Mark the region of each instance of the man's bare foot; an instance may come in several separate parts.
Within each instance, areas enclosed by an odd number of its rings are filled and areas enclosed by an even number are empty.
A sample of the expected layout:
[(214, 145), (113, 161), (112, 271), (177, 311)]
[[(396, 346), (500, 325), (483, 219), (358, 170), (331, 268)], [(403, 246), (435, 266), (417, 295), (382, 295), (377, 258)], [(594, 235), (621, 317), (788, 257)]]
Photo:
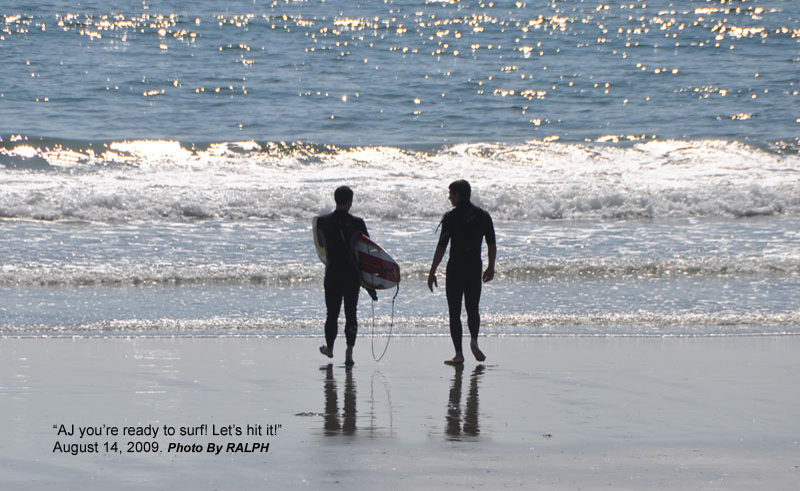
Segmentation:
[(352, 356), (353, 348), (352, 346), (348, 346), (346, 350), (346, 354), (345, 365), (347, 367), (351, 367), (354, 365), (354, 361)]
[(479, 349), (478, 345), (477, 340), (471, 340), (470, 347), (472, 352), (474, 356), (477, 361), (481, 362), (485, 361), (486, 357), (483, 352)]
[(464, 361), (463, 353), (459, 352), (452, 359), (446, 360), (445, 359), (444, 364), (451, 366), (454, 366), (463, 365)]
[(327, 345), (324, 345), (319, 348), (320, 353), (328, 357), (328, 358), (332, 358), (333, 356), (333, 350), (328, 347)]

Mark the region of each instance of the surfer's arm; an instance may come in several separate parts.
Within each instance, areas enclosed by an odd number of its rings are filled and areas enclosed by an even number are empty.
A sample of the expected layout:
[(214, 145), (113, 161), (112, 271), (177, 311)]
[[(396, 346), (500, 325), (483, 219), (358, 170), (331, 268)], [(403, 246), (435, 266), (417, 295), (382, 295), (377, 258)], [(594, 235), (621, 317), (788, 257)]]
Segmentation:
[(484, 282), (488, 282), (493, 279), (495, 272), (495, 266), (497, 249), (496, 244), (496, 236), (491, 216), (487, 213), (485, 213), (485, 235), (488, 252), (488, 259), (489, 263), (487, 268), (484, 272), (482, 278)]
[(494, 276), (495, 272), (495, 266), (497, 249), (496, 244), (488, 244), (488, 257), (489, 263), (487, 268), (483, 274), (483, 281), (488, 282), (492, 280)]
[(435, 251), (432, 263), (429, 274), (428, 281), (428, 286), (431, 291), (433, 291), (433, 287), (434, 285), (438, 287), (436, 276), (436, 271), (444, 256), (446, 248), (441, 247), (437, 247)]

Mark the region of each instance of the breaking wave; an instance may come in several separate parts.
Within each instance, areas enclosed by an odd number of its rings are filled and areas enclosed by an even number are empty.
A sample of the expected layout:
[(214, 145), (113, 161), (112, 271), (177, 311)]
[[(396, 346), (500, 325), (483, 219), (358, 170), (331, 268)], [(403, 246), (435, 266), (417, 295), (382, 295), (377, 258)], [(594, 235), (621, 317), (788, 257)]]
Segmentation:
[(455, 178), (466, 178), (474, 184), (474, 200), (491, 211), (496, 218), (509, 220), (678, 218), (683, 217), (743, 217), (800, 213), (800, 158), (795, 152), (760, 149), (735, 142), (711, 141), (647, 141), (623, 144), (575, 143), (533, 141), (521, 144), (472, 143), (433, 149), (385, 147), (344, 147), (296, 142), (287, 143), (231, 142), (199, 145), (170, 141), (81, 142), (19, 137), (0, 140), (0, 217), (46, 220), (129, 221), (246, 220), (308, 219), (330, 206), (332, 189), (345, 182), (356, 190), (358, 213), (368, 218), (436, 218), (447, 209), (445, 186)]

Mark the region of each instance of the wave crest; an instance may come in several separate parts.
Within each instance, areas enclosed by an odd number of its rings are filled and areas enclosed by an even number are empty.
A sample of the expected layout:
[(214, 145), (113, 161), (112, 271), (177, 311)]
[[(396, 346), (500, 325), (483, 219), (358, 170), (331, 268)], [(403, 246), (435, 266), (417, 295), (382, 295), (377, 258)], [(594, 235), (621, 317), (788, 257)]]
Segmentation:
[(345, 182), (357, 191), (356, 209), (367, 218), (436, 218), (447, 210), (446, 184), (459, 177), (473, 182), (475, 201), (490, 210), (496, 218), (509, 220), (670, 218), (715, 216), (736, 217), (800, 213), (800, 156), (757, 149), (735, 142), (707, 141), (652, 141), (621, 145), (608, 145), (533, 141), (520, 144), (462, 144), (426, 151), (389, 147), (341, 147), (300, 142), (230, 142), (199, 145), (170, 141), (74, 142), (25, 138), (0, 142), (0, 176), (6, 192), (0, 195), (0, 217), (98, 221), (219, 219), (223, 220), (309, 218), (329, 208), (333, 189)]

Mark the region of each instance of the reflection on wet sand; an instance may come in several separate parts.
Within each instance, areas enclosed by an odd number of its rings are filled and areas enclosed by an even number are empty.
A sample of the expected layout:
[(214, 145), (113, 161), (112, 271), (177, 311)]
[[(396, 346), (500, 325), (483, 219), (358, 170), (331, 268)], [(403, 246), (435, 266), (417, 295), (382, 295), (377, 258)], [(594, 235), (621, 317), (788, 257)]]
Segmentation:
[(479, 436), (480, 432), (479, 417), (479, 406), (478, 383), (485, 370), (484, 365), (478, 365), (471, 374), (469, 389), (463, 414), (461, 402), (462, 396), (462, 381), (464, 369), (464, 365), (454, 366), (455, 373), (451, 383), (447, 409), (445, 430), (448, 440), (459, 440), (463, 435), (473, 437)]
[(333, 435), (340, 434), (351, 435), (356, 432), (356, 386), (352, 370), (346, 370), (346, 376), (344, 385), (343, 404), (343, 410), (340, 416), (338, 397), (338, 389), (336, 380), (333, 374), (333, 364), (330, 364), (323, 368), (325, 372), (324, 391), (325, 396), (324, 425), (325, 435)]

